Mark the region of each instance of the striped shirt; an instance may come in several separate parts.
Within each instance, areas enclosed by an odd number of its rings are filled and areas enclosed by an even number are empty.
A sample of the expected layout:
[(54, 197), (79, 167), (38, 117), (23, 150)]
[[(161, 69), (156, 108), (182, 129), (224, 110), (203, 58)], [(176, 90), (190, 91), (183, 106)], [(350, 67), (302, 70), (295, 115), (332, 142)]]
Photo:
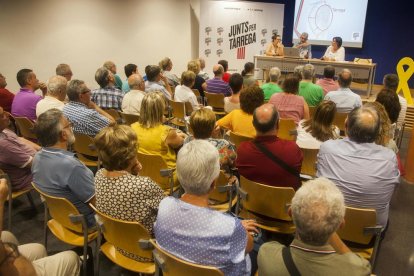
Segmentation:
[(104, 109), (110, 109), (121, 110), (122, 104), (123, 95), (122, 91), (114, 87), (106, 86), (108, 87), (96, 89), (92, 91), (92, 95), (91, 100), (95, 103), (100, 107)]
[(211, 79), (206, 82), (207, 84), (207, 89), (206, 91), (210, 93), (223, 94), (226, 96), (230, 96), (232, 95), (232, 91), (229, 85), (220, 78), (214, 77), (216, 78)]

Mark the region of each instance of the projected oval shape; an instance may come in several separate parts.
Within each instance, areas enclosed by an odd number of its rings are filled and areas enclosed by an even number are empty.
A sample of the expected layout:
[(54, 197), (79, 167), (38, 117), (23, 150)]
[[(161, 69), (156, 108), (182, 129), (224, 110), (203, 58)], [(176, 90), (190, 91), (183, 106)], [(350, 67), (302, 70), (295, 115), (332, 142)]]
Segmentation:
[(332, 10), (330, 6), (326, 4), (322, 5), (317, 9), (315, 16), (315, 23), (318, 29), (323, 30), (321, 31), (327, 30), (332, 22), (333, 18), (333, 14)]

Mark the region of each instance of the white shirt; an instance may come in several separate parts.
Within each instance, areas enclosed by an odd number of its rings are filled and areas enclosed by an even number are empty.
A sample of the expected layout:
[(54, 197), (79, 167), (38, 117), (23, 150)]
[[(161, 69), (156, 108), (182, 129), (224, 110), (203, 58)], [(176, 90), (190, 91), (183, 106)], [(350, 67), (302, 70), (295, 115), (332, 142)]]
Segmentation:
[[(297, 136), (296, 143), (300, 148), (313, 149), (319, 149), (321, 145), (323, 142), (317, 139), (311, 135), (311, 133), (306, 131), (302, 124), (307, 120), (302, 120), (298, 122), (297, 130), (298, 134)], [(340, 131), (336, 126), (334, 130), (335, 131), (333, 131), (339, 138)]]
[(327, 58), (333, 59), (336, 61), (345, 61), (345, 51), (344, 47), (341, 46), (336, 52), (333, 52), (333, 47), (331, 46), (329, 46), (326, 51), (324, 55), (324, 57), (329, 57)]
[(131, 114), (135, 114), (139, 115), (142, 101), (145, 95), (145, 92), (138, 90), (130, 90), (129, 92), (124, 95), (122, 102), (122, 110), (124, 113)]
[(198, 103), (197, 98), (192, 90), (188, 87), (184, 85), (177, 85), (174, 95), (174, 100), (178, 102), (190, 102), (192, 106), (193, 110), (197, 110), (200, 108)]
[(324, 99), (333, 101), (336, 104), (337, 112), (342, 113), (347, 113), (351, 112), (354, 108), (363, 106), (362, 105), (362, 101), (359, 95), (354, 93), (348, 88), (339, 88), (339, 90), (335, 91), (328, 92), (325, 97)]
[(36, 116), (39, 117), (39, 115), (51, 109), (56, 108), (62, 111), (65, 104), (61, 101), (51, 96), (46, 96), (36, 104)]

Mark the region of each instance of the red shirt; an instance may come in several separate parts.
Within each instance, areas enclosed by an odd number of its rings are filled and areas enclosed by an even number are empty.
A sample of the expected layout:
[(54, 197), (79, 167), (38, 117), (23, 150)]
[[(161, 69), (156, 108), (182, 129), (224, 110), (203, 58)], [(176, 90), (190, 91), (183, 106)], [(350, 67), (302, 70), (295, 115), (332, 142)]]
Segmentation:
[[(250, 180), (263, 184), (280, 187), (293, 187), (296, 191), (299, 187), (299, 183), (298, 178), (287, 171), (270, 159), (255, 146), (253, 142), (250, 141), (246, 142), (242, 142), (237, 150), (237, 154), (236, 165), (241, 175)], [(303, 155), (300, 149), (294, 141), (289, 141), (281, 139), (275, 136), (259, 136), (254, 139), (263, 145), (272, 153), (288, 165), (300, 172), (303, 158)]]
[(14, 94), (8, 90), (4, 88), (0, 88), (0, 106), (6, 111), (10, 113), (11, 111), (11, 106), (14, 98)]
[(231, 76), (231, 74), (227, 72), (224, 72), (223, 77), (222, 75), (222, 80), (227, 83), (229, 83), (229, 80)]

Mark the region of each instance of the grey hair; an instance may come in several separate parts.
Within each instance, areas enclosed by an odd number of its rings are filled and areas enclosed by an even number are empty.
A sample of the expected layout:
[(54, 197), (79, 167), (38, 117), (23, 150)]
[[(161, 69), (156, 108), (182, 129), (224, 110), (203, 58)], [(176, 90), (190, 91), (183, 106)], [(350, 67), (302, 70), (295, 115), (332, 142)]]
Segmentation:
[(303, 79), (308, 80), (312, 79), (314, 75), (315, 70), (313, 65), (311, 64), (307, 64), (303, 66), (302, 75)]
[(301, 35), (305, 37), (306, 41), (308, 39), (309, 35), (307, 32), (303, 32)]
[(186, 193), (196, 195), (203, 195), (208, 194), (212, 183), (218, 177), (220, 170), (218, 150), (210, 143), (208, 141), (196, 139), (184, 145), (178, 153), (176, 165), (177, 167), (177, 176), (179, 181)]
[(109, 84), (109, 80), (108, 78), (110, 74), (112, 74), (110, 70), (105, 67), (100, 67), (102, 68), (98, 68), (95, 74), (95, 78), (96, 82), (100, 85), (101, 88), (105, 88)]
[(128, 77), (128, 84), (131, 89), (136, 88), (137, 90), (144, 81), (142, 77), (138, 74), (132, 74), (132, 75)]
[(73, 101), (78, 102), (80, 98), (80, 94), (83, 92), (82, 87), (85, 83), (81, 80), (74, 79), (69, 82), (67, 86), (67, 95), (70, 101)]
[(67, 81), (65, 77), (58, 75), (59, 76), (54, 76), (49, 79), (47, 85), (47, 94), (53, 96), (59, 97), (64, 93), (66, 96), (66, 91)]
[(353, 141), (360, 143), (373, 143), (376, 139), (379, 134), (380, 128), (380, 119), (378, 114), (375, 108), (370, 106), (363, 106), (358, 108), (354, 108), (349, 114), (347, 120), (346, 128), (348, 137)]
[(57, 64), (56, 71), (56, 75), (63, 76), (67, 74), (71, 71), (70, 66), (67, 64), (59, 64), (58, 66)]
[(281, 73), (280, 69), (277, 67), (272, 67), (269, 71), (269, 77), (271, 82), (277, 82), (279, 80)]
[(338, 229), (344, 218), (345, 212), (345, 208), (344, 197), (340, 190), (337, 188), (333, 182), (326, 178), (318, 178), (304, 183), (300, 189), (295, 194), (293, 198), (291, 207), (293, 220), (296, 227), (296, 232), (299, 237), (304, 243), (317, 246), (325, 245), (332, 234)]
[(63, 112), (55, 108), (53, 108), (43, 113), (38, 117), (35, 125), (34, 130), (38, 139), (39, 144), (43, 147), (47, 147), (54, 146), (59, 140), (60, 134), (63, 129), (61, 122), (60, 122), (63, 116)]

